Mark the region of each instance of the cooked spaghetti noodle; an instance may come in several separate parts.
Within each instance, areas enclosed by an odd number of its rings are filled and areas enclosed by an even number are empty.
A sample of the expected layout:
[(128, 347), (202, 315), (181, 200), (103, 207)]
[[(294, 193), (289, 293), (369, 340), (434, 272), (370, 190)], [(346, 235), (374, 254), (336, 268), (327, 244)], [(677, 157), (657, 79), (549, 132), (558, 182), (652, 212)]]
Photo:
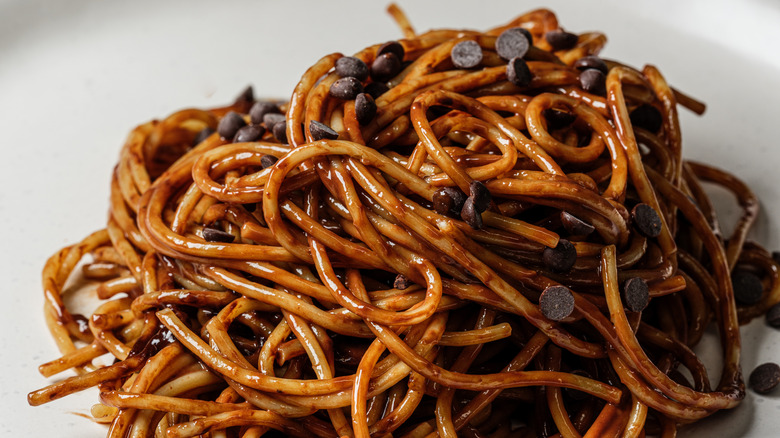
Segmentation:
[[(703, 104), (671, 88), (655, 66), (640, 70), (596, 57), (607, 40), (601, 33), (565, 33), (550, 10), (535, 10), (490, 31), (435, 30), (418, 35), (398, 7), (389, 7), (406, 37), (394, 43), (370, 46), (351, 57), (330, 53), (304, 73), (288, 103), (258, 102), (246, 93), (229, 107), (206, 110), (188, 109), (134, 128), (125, 144), (111, 182), (111, 209), (107, 227), (50, 257), (43, 271), (46, 322), (63, 356), (39, 368), (46, 377), (71, 369), (78, 374), (28, 395), (35, 406), (96, 385), (101, 393), (93, 417), (110, 424), (109, 437), (257, 437), (267, 434), (331, 437), (675, 436), (678, 426), (736, 406), (745, 395), (740, 366), (739, 326), (780, 301), (777, 265), (768, 252), (745, 238), (757, 214), (757, 200), (748, 187), (724, 171), (683, 159), (677, 104), (702, 114)], [(734, 192), (744, 210), (733, 234), (724, 237), (702, 183), (718, 184)], [(65, 282), (79, 274), (98, 283), (99, 306), (89, 318), (69, 312), (64, 303)], [(717, 326), (722, 348), (722, 369), (716, 386), (693, 349), (710, 323)], [(100, 368), (91, 362), (109, 352), (115, 363)], [(757, 281), (759, 289), (740, 298), (740, 289)]]

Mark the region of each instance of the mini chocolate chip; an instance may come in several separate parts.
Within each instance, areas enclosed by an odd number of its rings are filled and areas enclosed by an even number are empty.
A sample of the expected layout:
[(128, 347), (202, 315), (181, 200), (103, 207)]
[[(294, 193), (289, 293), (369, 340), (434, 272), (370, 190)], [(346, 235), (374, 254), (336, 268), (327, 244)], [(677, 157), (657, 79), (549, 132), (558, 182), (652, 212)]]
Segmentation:
[(780, 303), (771, 307), (767, 312), (765, 316), (766, 320), (766, 323), (772, 327), (776, 328), (780, 328)]
[(526, 62), (522, 58), (516, 57), (509, 61), (506, 68), (507, 79), (515, 85), (522, 87), (528, 86), (531, 83), (533, 76)]
[(565, 211), (561, 211), (560, 218), (562, 224), (564, 228), (570, 235), (577, 236), (586, 236), (595, 231), (595, 227), (588, 223)]
[(286, 126), (287, 128), (286, 122), (279, 122), (273, 126), (272, 133), (276, 140), (282, 143), (287, 143)]
[(775, 363), (769, 362), (758, 366), (751, 373), (749, 377), (749, 386), (756, 392), (760, 394), (766, 394), (772, 391), (780, 382), (780, 366)]
[(649, 104), (642, 104), (631, 112), (629, 116), (632, 124), (634, 126), (640, 127), (652, 133), (657, 133), (662, 126), (663, 122), (662, 116), (658, 109)]
[(318, 140), (327, 139), (334, 140), (338, 138), (338, 133), (328, 126), (318, 121), (312, 120), (309, 127), (312, 138), (316, 141)]
[(444, 192), (444, 188), (438, 190), (433, 194), (432, 199), (434, 209), (438, 214), (445, 215), (452, 209), (454, 203), (452, 198)]
[(639, 277), (632, 277), (625, 281), (623, 288), (623, 297), (626, 307), (630, 310), (636, 312), (641, 312), (649, 304), (649, 288), (645, 280)]
[(531, 45), (532, 38), (528, 30), (517, 27), (505, 30), (496, 40), (495, 46), (497, 54), (503, 59), (508, 60), (517, 57), (523, 58)]
[(265, 169), (273, 166), (278, 160), (278, 158), (272, 155), (267, 154), (261, 157), (261, 165), (263, 169)]
[(193, 140), (193, 146), (197, 145), (204, 141), (205, 140), (215, 132), (215, 130), (209, 127), (206, 127), (197, 134)]
[(240, 102), (249, 103), (254, 101), (254, 97), (253, 86), (249, 85), (239, 94), (235, 100), (236, 103), (242, 103)]
[(275, 103), (265, 101), (261, 101), (255, 103), (251, 108), (249, 113), (252, 124), (259, 124), (263, 122), (263, 117), (268, 113), (281, 113), (281, 111)]
[(632, 224), (641, 235), (650, 238), (654, 238), (660, 235), (662, 227), (662, 222), (658, 213), (650, 205), (643, 203), (638, 204), (632, 209), (631, 214)]
[(606, 92), (606, 76), (600, 70), (594, 69), (588, 69), (581, 72), (579, 76), (579, 80), (581, 88), (586, 91), (598, 95), (604, 95)]
[(237, 131), (232, 141), (238, 143), (245, 142), (251, 142), (259, 140), (265, 132), (265, 128), (259, 125), (248, 125), (241, 128)]
[(373, 120), (376, 115), (377, 109), (376, 103), (369, 93), (359, 93), (355, 99), (355, 109), (356, 117), (360, 125), (367, 125)]
[(449, 196), (453, 198), (453, 208), (457, 211), (461, 211), (467, 199), (467, 195), (460, 190), (459, 188), (455, 187), (446, 187), (444, 189)]
[(241, 115), (232, 111), (226, 114), (219, 122), (217, 129), (217, 131), (223, 139), (232, 139), (240, 128), (246, 125), (246, 123)]
[(372, 64), (371, 69), (371, 76), (374, 80), (383, 82), (397, 75), (401, 70), (401, 62), (395, 54), (391, 53), (384, 53), (376, 58)]
[(400, 60), (398, 61), (403, 61), (405, 55), (405, 51), (402, 45), (397, 41), (391, 41), (382, 45), (377, 51), (377, 57), (383, 54), (388, 53), (392, 53)]
[(372, 98), (376, 99), (383, 94), (389, 90), (389, 87), (383, 83), (379, 82), (371, 82), (364, 87), (364, 91), (369, 94)]
[(470, 197), (474, 199), (474, 205), (477, 211), (481, 213), (485, 211), (489, 206), (492, 200), (492, 196), (490, 192), (486, 186), (482, 182), (478, 181), (471, 181), (469, 188), (469, 193)]
[(573, 65), (574, 68), (579, 70), (596, 69), (600, 71), (606, 75), (608, 72), (608, 66), (600, 57), (591, 55), (592, 56), (586, 56), (577, 60)]
[(572, 293), (567, 287), (559, 285), (554, 285), (546, 288), (540, 296), (539, 301), (540, 309), (543, 315), (547, 318), (554, 321), (560, 321), (571, 315), (574, 310), (575, 301)]
[(559, 239), (558, 245), (554, 248), (546, 247), (542, 254), (542, 261), (547, 267), (547, 268), (556, 273), (565, 273), (571, 270), (576, 260), (577, 256), (576, 250), (573, 244), (569, 241), (565, 239)]
[(456, 68), (469, 69), (478, 66), (482, 61), (483, 56), (482, 49), (476, 41), (470, 40), (458, 42), (451, 50), (451, 59)]
[(567, 32), (561, 29), (550, 31), (545, 34), (545, 38), (554, 51), (570, 49), (576, 45), (578, 41), (578, 36), (575, 34)]
[(263, 117), (263, 123), (267, 129), (272, 130), (275, 125), (282, 122), (286, 120), (284, 115), (279, 113), (266, 113)]
[(413, 282), (403, 275), (402, 274), (398, 274), (395, 279), (393, 285), (394, 288), (400, 290), (404, 290), (408, 288), (414, 284)]
[(369, 74), (368, 67), (360, 58), (346, 56), (337, 60), (335, 64), (335, 72), (341, 77), (354, 77), (361, 81), (367, 80)]
[(576, 120), (577, 116), (574, 114), (558, 110), (552, 108), (548, 108), (542, 111), (542, 114), (545, 118), (547, 122), (547, 127), (548, 131), (551, 131), (569, 126)]
[(461, 211), (466, 200), (467, 196), (456, 187), (444, 187), (439, 189), (434, 193), (432, 198), (434, 209), (438, 214), (445, 215), (451, 211)]
[(476, 208), (473, 197), (468, 197), (465, 202), (461, 211), (461, 217), (471, 228), (476, 229), (482, 229), (483, 223), (481, 215)]
[(354, 77), (344, 77), (335, 81), (331, 86), (329, 90), (330, 95), (336, 98), (346, 100), (353, 100), (359, 94), (363, 92), (363, 87), (360, 81)]
[(209, 242), (214, 242), (229, 243), (234, 241), (234, 236), (230, 233), (223, 231), (219, 229), (208, 227), (202, 229), (203, 239)]
[(763, 293), (763, 284), (760, 278), (751, 272), (743, 270), (736, 270), (732, 272), (731, 279), (736, 301), (744, 305), (755, 305), (761, 300)]

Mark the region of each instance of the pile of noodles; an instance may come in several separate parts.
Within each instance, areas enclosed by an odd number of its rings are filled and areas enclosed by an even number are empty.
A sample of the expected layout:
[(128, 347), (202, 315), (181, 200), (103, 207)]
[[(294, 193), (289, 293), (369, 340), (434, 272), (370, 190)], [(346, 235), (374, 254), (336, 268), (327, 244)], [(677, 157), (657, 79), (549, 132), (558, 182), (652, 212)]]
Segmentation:
[[(671, 88), (655, 66), (636, 69), (606, 59), (602, 91), (585, 84), (581, 59), (598, 54), (607, 39), (600, 33), (575, 34), (570, 48), (555, 47), (548, 33), (561, 32), (555, 15), (547, 10), (532, 11), (490, 31), (435, 30), (417, 35), (397, 8), (391, 7), (405, 34), (396, 44), (371, 46), (353, 55), (371, 68), (391, 47), (400, 64), (389, 78), (375, 72), (358, 82), (375, 95), (357, 100), (334, 97), (331, 87), (341, 77), (333, 69), (343, 54), (328, 54), (305, 71), (288, 102), (276, 102), (285, 118), (281, 129), (252, 118), (253, 96), (246, 92), (232, 106), (208, 110), (188, 109), (136, 127), (129, 135), (112, 178), (110, 216), (106, 228), (51, 256), (43, 272), (46, 320), (63, 356), (40, 367), (46, 377), (71, 369), (78, 375), (29, 394), (30, 403), (36, 405), (97, 385), (101, 402), (91, 410), (96, 420), (110, 423), (109, 437), (256, 437), (266, 435), (337, 437), (675, 436), (677, 427), (739, 404), (745, 393), (740, 368), (739, 324), (761, 314), (780, 299), (777, 265), (767, 251), (745, 238), (757, 214), (757, 199), (743, 183), (724, 171), (683, 159), (678, 104), (701, 114), (703, 105)], [(724, 236), (701, 183), (719, 184), (737, 195), (743, 212), (733, 234)], [(69, 279), (80, 276), (96, 282), (100, 304), (88, 318), (68, 311), (63, 300)], [(693, 349), (711, 323), (721, 338), (722, 367), (716, 386)], [(496, 52), (496, 38), (515, 27), (527, 30), (533, 42), (521, 60), (506, 60)], [(213, 131), (233, 112), (261, 132), (261, 137), (238, 143)], [(759, 298), (737, 305), (731, 277), (737, 274), (761, 281)], [(459, 68), (452, 49), (464, 40), (474, 42), (482, 58), (475, 67)], [(642, 204), (661, 227), (653, 233), (642, 232), (636, 207)], [(627, 306), (629, 280), (646, 285), (646, 300)], [(573, 267), (555, 264), (568, 247), (576, 251)], [(509, 65), (531, 72), (527, 81), (507, 76)], [(95, 366), (91, 361), (110, 352), (116, 359), (111, 366)], [(553, 307), (539, 306), (547, 294)], [(488, 203), (479, 207), (479, 190)]]

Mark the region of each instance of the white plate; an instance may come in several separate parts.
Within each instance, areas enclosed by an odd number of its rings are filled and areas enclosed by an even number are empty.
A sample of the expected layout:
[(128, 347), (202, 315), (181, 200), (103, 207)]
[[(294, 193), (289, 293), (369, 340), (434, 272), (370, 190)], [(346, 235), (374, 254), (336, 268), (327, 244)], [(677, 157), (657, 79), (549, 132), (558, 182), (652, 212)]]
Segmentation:
[[(0, 167), (0, 215), (2, 219), (2, 271), (4, 304), (0, 312), (0, 433), (4, 436), (100, 437), (106, 430), (72, 413), (86, 413), (96, 398), (91, 390), (35, 409), (27, 406), (25, 395), (49, 382), (36, 372), (37, 365), (58, 355), (43, 324), (39, 272), (45, 260), (54, 251), (105, 225), (109, 176), (126, 133), (137, 124), (187, 106), (213, 106), (230, 101), (239, 90), (251, 82), (259, 96), (286, 97), (304, 70), (325, 53), (339, 51), (350, 54), (370, 44), (396, 38), (401, 34), (384, 11), (384, 2), (154, 1), (115, 2), (83, 0), (57, 1), (0, 0)], [(780, 106), (780, 54), (775, 45), (780, 39), (780, 10), (773, 0), (731, 1), (657, 1), (653, 2), (608, 2), (546, 1), (545, 5), (556, 11), (563, 26), (574, 31), (603, 30), (610, 39), (603, 55), (640, 66), (647, 62), (659, 66), (670, 83), (710, 104), (702, 119), (681, 111), (686, 156), (728, 168), (746, 181), (762, 199), (764, 208), (754, 237), (771, 248), (780, 248), (780, 182), (777, 172), (780, 156), (776, 136)], [(446, 27), (488, 28), (536, 6), (530, 3), (513, 1), (485, 2), (416, 2), (400, 1), (418, 30)], [(780, 395), (760, 397), (750, 393), (741, 407), (695, 427), (690, 436), (776, 437), (780, 422)], [(745, 329), (743, 367), (746, 373), (763, 361), (780, 361), (780, 334), (756, 322)]]

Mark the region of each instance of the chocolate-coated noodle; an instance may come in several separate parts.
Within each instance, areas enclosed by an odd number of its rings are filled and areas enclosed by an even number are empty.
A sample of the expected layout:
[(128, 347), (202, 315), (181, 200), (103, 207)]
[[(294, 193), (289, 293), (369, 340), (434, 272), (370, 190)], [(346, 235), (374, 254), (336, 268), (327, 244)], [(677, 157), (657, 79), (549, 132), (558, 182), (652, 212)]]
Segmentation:
[[(740, 368), (739, 326), (780, 301), (777, 265), (768, 252), (745, 238), (757, 214), (757, 200), (748, 187), (727, 172), (683, 159), (677, 104), (702, 114), (705, 105), (671, 88), (656, 67), (633, 68), (596, 57), (607, 40), (601, 33), (561, 34), (553, 12), (536, 10), (489, 31), (435, 30), (418, 35), (398, 7), (389, 7), (406, 37), (395, 43), (371, 46), (340, 62), (341, 53), (326, 55), (305, 72), (288, 102), (258, 104), (246, 92), (230, 106), (208, 110), (188, 109), (134, 128), (125, 143), (111, 183), (111, 209), (107, 227), (51, 256), (43, 271), (46, 322), (63, 356), (39, 368), (46, 377), (71, 369), (78, 374), (28, 395), (35, 406), (96, 385), (101, 393), (93, 417), (110, 425), (108, 437), (255, 437), (280, 433), (291, 436), (466, 437), (542, 436), (581, 437), (675, 435), (678, 426), (736, 406), (745, 395)], [(725, 236), (703, 186), (717, 184), (735, 193), (743, 212), (733, 233)], [(78, 276), (96, 282), (100, 303), (89, 318), (68, 311), (66, 282)], [(722, 368), (715, 386), (694, 349), (709, 324), (715, 324), (721, 343)], [(730, 280), (735, 271), (761, 281), (757, 299), (742, 298)], [(361, 78), (338, 82), (335, 98), (329, 90), (345, 70)], [(116, 360), (109, 366), (93, 365), (92, 361), (109, 352)], [(479, 56), (477, 67), (456, 68)], [(276, 104), (284, 114), (283, 126), (274, 114)], [(515, 50), (516, 59), (498, 56)]]

